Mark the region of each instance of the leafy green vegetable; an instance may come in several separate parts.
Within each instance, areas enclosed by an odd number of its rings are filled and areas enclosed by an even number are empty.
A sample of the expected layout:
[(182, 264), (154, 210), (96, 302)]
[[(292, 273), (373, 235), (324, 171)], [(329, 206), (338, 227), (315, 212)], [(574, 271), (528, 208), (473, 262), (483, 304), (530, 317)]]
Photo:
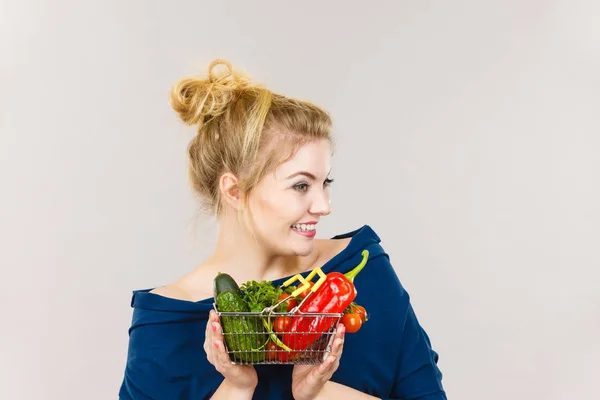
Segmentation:
[[(271, 281), (264, 281), (258, 282), (253, 280), (245, 283), (241, 286), (242, 296), (243, 300), (248, 304), (251, 312), (260, 312), (265, 308), (273, 306), (278, 302), (278, 298), (284, 291), (279, 287), (274, 286)], [(278, 306), (274, 311), (277, 312), (286, 312), (287, 308), (285, 303)]]
[(294, 285), (291, 285), (287, 287), (283, 292), (287, 294), (291, 294), (298, 288)]
[[(262, 281), (258, 282), (254, 280), (244, 283), (240, 288), (242, 295), (242, 299), (248, 306), (251, 312), (262, 312), (266, 307), (271, 307), (280, 302), (279, 298), (283, 293), (290, 294), (297, 288), (294, 286), (287, 287), (284, 292), (280, 287), (275, 286), (269, 281)], [(273, 331), (273, 322), (271, 316), (267, 315), (266, 317), (261, 316), (264, 327), (271, 340), (281, 348), (289, 352), (292, 350), (285, 345)], [(287, 312), (287, 302), (282, 302), (279, 306), (274, 309), (274, 312)], [(257, 349), (260, 350), (267, 344), (268, 340)]]

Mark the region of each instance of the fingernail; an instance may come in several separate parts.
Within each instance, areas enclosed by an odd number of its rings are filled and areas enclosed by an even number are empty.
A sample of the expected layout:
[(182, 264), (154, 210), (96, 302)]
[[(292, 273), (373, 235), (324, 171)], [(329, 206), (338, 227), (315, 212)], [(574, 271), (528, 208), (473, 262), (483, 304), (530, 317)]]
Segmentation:
[(217, 327), (215, 323), (212, 323), (212, 328), (213, 332), (216, 332), (217, 331)]
[(217, 341), (215, 341), (214, 344), (215, 348), (219, 349), (219, 345)]

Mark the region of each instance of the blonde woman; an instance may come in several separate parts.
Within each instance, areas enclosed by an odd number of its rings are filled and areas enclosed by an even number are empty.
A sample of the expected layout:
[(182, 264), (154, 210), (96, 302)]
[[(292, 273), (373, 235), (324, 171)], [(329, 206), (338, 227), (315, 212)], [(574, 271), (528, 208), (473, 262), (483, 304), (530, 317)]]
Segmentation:
[[(173, 87), (170, 98), (172, 106), (184, 122), (197, 127), (197, 134), (189, 145), (189, 175), (192, 188), (209, 211), (215, 215), (219, 223), (218, 239), (212, 255), (192, 271), (175, 282), (158, 288), (134, 291), (132, 302), (134, 310), (126, 368), (120, 394), (122, 400), (233, 399), (407, 399), (437, 400), (446, 399), (437, 365), (438, 355), (432, 350), (428, 336), (419, 324), (409, 300), (375, 231), (367, 225), (329, 239), (315, 239), (318, 226), (330, 212), (330, 174), (333, 143), (329, 114), (316, 105), (274, 93), (233, 68), (226, 60), (215, 60), (209, 67), (207, 76), (184, 78)], [(233, 365), (225, 351), (221, 325), (213, 310), (213, 280), (218, 272), (228, 273), (238, 282), (269, 280), (278, 285), (298, 273), (305, 275), (317, 266), (325, 272), (347, 272), (361, 262), (364, 249), (369, 251), (368, 265), (354, 282), (359, 293), (357, 300), (369, 311), (370, 317), (357, 333), (346, 334), (344, 324), (338, 324), (332, 351), (321, 365)]]

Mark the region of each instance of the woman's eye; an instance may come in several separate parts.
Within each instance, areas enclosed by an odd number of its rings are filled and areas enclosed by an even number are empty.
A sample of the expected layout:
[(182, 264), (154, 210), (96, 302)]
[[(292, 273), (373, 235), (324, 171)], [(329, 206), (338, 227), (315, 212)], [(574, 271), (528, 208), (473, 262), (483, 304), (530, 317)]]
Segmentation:
[(334, 179), (331, 179), (329, 178), (324, 181), (324, 187), (327, 187), (331, 186), (331, 185), (334, 181)]
[(308, 189), (309, 185), (306, 183), (299, 183), (294, 186), (295, 190), (302, 192), (306, 192)]

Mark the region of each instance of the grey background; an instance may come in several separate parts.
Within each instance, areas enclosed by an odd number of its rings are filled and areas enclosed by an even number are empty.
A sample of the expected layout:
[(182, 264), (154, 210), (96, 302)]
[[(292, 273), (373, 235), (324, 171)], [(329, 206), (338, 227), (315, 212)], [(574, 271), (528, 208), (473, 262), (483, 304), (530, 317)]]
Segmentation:
[(365, 1), (237, 2), (108, 0), (100, 1), (0, 1), (0, 262), (1, 266), (0, 397), (8, 399), (116, 399), (126, 357), (131, 290), (167, 284), (199, 264), (210, 252), (216, 225), (211, 220), (196, 222), (195, 203), (187, 183), (185, 147), (195, 130), (181, 125), (167, 103), (168, 88), (181, 76), (202, 72), (213, 58), (222, 56), (279, 92), (316, 101), (332, 112), (339, 149), (334, 161), (333, 213), (322, 223), (321, 238), (369, 224), (379, 233), (403, 284), (411, 294), (418, 315), (437, 349), (449, 399), (463, 400), (547, 399), (600, 399), (600, 261), (599, 250), (600, 158), (600, 3), (596, 1)]

